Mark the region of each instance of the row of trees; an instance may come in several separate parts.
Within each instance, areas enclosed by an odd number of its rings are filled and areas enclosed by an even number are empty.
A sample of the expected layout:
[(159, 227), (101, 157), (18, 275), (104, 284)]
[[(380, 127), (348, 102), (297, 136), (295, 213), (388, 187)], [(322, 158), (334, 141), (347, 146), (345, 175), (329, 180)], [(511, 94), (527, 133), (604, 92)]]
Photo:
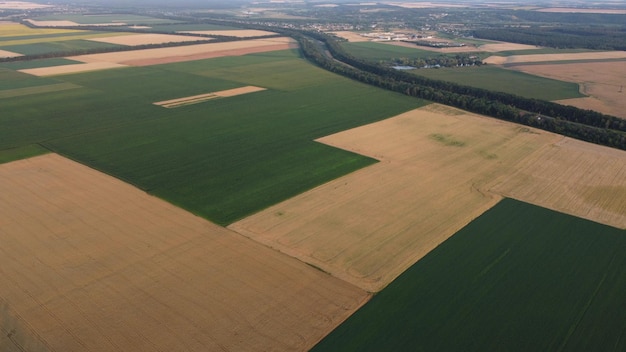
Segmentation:
[(572, 26), (544, 27), (538, 26), (536, 27), (524, 28), (512, 27), (498, 28), (478, 29), (473, 31), (473, 36), (479, 38), (519, 43), (556, 48), (582, 48), (596, 50), (626, 50), (626, 27), (588, 27)]
[(477, 66), (482, 65), (482, 60), (476, 56), (472, 56), (465, 54), (459, 54), (455, 55), (441, 55), (428, 57), (414, 58), (401, 57), (399, 58), (392, 58), (389, 62), (395, 65), (413, 66), (418, 68), (429, 67), (445, 67), (468, 66)]
[[(303, 55), (320, 66), (328, 70), (362, 82), (416, 97), (460, 108), (466, 110), (543, 129), (590, 142), (626, 150), (626, 121), (615, 117), (601, 114), (596, 112), (539, 100), (525, 98), (505, 93), (490, 91), (421, 77), (358, 59), (347, 54), (330, 36), (316, 32), (289, 33), (299, 41)], [(322, 42), (332, 58), (321, 48)]]

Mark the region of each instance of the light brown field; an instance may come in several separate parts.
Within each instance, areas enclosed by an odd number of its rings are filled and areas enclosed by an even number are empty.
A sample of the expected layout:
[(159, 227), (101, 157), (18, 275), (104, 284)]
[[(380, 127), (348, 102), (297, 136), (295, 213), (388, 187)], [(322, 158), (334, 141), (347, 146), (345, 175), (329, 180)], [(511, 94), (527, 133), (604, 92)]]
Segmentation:
[(231, 97), (266, 90), (266, 88), (264, 88), (253, 86), (246, 86), (243, 87), (220, 91), (186, 97), (163, 101), (152, 103), (155, 105), (161, 106), (167, 108), (174, 108), (204, 102), (213, 99), (218, 98)]
[(468, 223), (498, 202), (501, 196), (486, 191), (491, 184), (516, 171), (517, 164), (544, 145), (557, 141), (559, 136), (433, 104), (380, 122), (340, 133), (318, 140), (324, 143), (380, 159), (379, 163), (328, 183), (233, 224), (229, 228), (278, 250), (302, 260), (369, 291), (379, 291), (406, 269)]
[(555, 8), (544, 8), (538, 9), (535, 11), (542, 12), (568, 13), (586, 13), (609, 14), (626, 14), (626, 10), (622, 9), (606, 9), (596, 8), (592, 9), (586, 8), (588, 9), (582, 8), (570, 8), (559, 7)]
[(107, 53), (69, 57), (69, 59), (85, 62), (106, 62), (122, 64), (133, 66), (144, 66), (167, 63), (196, 60), (217, 57), (242, 55), (253, 53), (287, 49), (295, 47), (296, 42), (289, 38), (282, 37), (267, 39), (245, 40), (230, 42), (202, 44), (179, 47), (149, 49)]
[(574, 53), (552, 54), (515, 55), (506, 57), (498, 56), (493, 56), (489, 57), (484, 60), (484, 63), (501, 65), (506, 64), (515, 64), (539, 62), (562, 61), (585, 60), (595, 60), (618, 59), (626, 59), (626, 51), (608, 51), (606, 52), (594, 52)]
[(567, 99), (558, 101), (559, 103), (592, 110), (626, 119), (626, 92), (623, 87), (626, 83), (626, 61), (614, 61), (609, 62), (568, 63), (560, 64), (530, 65), (517, 65), (509, 68), (532, 74), (559, 80), (578, 83), (582, 93), (589, 96), (585, 98)]
[(540, 47), (532, 45), (520, 44), (516, 43), (500, 42), (492, 43), (481, 45), (477, 48), (481, 51), (494, 52), (508, 51), (515, 50), (535, 50), (540, 48)]
[[(5, 37), (26, 36), (30, 35), (45, 34), (58, 34), (72, 32), (78, 32), (75, 30), (56, 29), (42, 28), (31, 28), (21, 24), (13, 22), (4, 22), (0, 21), (0, 38)], [(3, 45), (11, 45), (6, 43), (8, 42), (3, 40)]]
[(544, 146), (541, 151), (526, 159), (517, 172), (504, 182), (492, 188), (493, 192), (559, 211), (624, 229), (626, 228), (626, 152), (596, 145), (564, 137), (559, 143)]
[(86, 63), (76, 64), (57, 66), (36, 68), (19, 70), (21, 72), (33, 75), (42, 77), (77, 73), (109, 69), (118, 68), (128, 67), (128, 66), (115, 63), (103, 62), (94, 62), (90, 63)]
[(272, 35), (276, 35), (278, 33), (260, 30), (204, 30), (202, 31), (186, 31), (180, 33), (198, 34), (207, 35), (211, 35), (230, 36), (243, 38), (248, 37), (256, 37)]
[(2, 50), (0, 48), (0, 58), (7, 58), (23, 56), (23, 54), (15, 53), (10, 51)]
[(77, 27), (84, 26), (124, 26), (128, 24), (120, 22), (102, 23), (96, 23), (82, 24), (67, 20), (60, 20), (40, 21), (31, 19), (27, 19), (27, 21), (36, 26), (43, 27), (60, 27), (67, 26), (74, 27), (79, 26)]
[(423, 1), (417, 2), (391, 2), (387, 1), (385, 2), (381, 2), (381, 4), (406, 8), (440, 8), (438, 7), (447, 8), (459, 8), (468, 7), (468, 5), (445, 3), (421, 2)]
[(112, 44), (132, 46), (152, 44), (159, 44), (177, 42), (185, 42), (211, 39), (206, 37), (199, 37), (178, 35), (162, 34), (147, 33), (143, 34), (122, 35), (94, 38), (89, 40), (100, 42), (108, 43)]
[(298, 261), (184, 211), (111, 177), (54, 154), (42, 156), (0, 165), (0, 323), (0, 350), (19, 350), (19, 346), (43, 346), (43, 350), (70, 352), (111, 351), (264, 351), (307, 350), (365, 302), (370, 295), (361, 290)]

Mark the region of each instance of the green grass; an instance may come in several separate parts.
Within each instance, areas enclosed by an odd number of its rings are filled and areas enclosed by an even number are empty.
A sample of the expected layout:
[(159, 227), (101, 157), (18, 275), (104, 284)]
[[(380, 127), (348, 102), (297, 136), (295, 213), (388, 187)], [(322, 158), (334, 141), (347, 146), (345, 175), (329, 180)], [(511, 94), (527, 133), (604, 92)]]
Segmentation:
[[(227, 224), (325, 182), (375, 162), (371, 159), (314, 142), (316, 138), (378, 120), (421, 106), (425, 102), (358, 83), (327, 72), (300, 59), (295, 50), (137, 68), (131, 68), (62, 76), (57, 79), (85, 88), (8, 99), (0, 119), (0, 148), (6, 149), (26, 144), (41, 143), (55, 151), (132, 183), (149, 192), (220, 224)], [(265, 91), (170, 109), (154, 106), (152, 102), (201, 94), (246, 85), (265, 87)]]
[(622, 351), (626, 349), (626, 305), (626, 255), (626, 231), (606, 226), (509, 199), (505, 200), (471, 223), (410, 268), (317, 345), (312, 351)]
[(154, 25), (150, 27), (154, 30), (171, 32), (188, 31), (193, 31), (216, 30), (238, 30), (242, 28), (236, 28), (236, 27), (216, 25), (210, 24), (164, 24), (160, 25)]
[(342, 42), (341, 45), (348, 53), (356, 57), (372, 61), (388, 60), (392, 58), (406, 57), (407, 58), (415, 58), (434, 57), (440, 55), (439, 53), (431, 51), (420, 49), (416, 46), (415, 48), (410, 48), (402, 46), (372, 42)]
[(104, 48), (124, 48), (127, 46), (123, 46), (100, 42), (78, 39), (80, 40), (69, 40), (50, 42), (45, 42), (32, 44), (8, 45), (0, 46), (1, 49), (26, 55), (36, 55), (52, 53), (63, 53), (67, 52), (72, 53), (83, 50), (99, 49)]
[(585, 97), (579, 91), (578, 85), (574, 83), (566, 82), (545, 78), (511, 70), (490, 66), (483, 66), (479, 67), (463, 67), (432, 69), (420, 69), (410, 71), (414, 74), (438, 80), (447, 81), (469, 86), (508, 93), (530, 98), (546, 100), (556, 100), (572, 98)]
[[(60, 83), (57, 80), (49, 78), (38, 77), (8, 69), (0, 67), (0, 91), (34, 87), (53, 84)], [(0, 115), (11, 113), (4, 106)]]
[(31, 157), (40, 155), (45, 154), (50, 152), (49, 150), (41, 146), (36, 144), (26, 145), (19, 147), (10, 149), (0, 150), (0, 164)]

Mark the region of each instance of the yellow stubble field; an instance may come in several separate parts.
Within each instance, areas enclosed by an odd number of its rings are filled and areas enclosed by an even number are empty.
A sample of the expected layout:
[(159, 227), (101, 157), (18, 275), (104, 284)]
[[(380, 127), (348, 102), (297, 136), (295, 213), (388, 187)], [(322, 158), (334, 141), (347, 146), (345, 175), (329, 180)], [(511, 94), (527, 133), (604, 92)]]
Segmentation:
[(490, 187), (517, 171), (519, 162), (540, 150), (542, 146), (559, 141), (559, 136), (433, 104), (380, 122), (322, 138), (320, 142), (380, 159), (379, 163), (328, 183), (231, 225), (231, 229), (306, 262), (369, 291), (378, 292), (407, 268), (501, 199), (499, 195), (488, 191)]
[(0, 350), (103, 351), (126, 351), (307, 350), (370, 298), (364, 291), (226, 229), (199, 218), (111, 177), (54, 154), (41, 156), (0, 165), (0, 324)]
[(626, 59), (622, 61), (588, 62), (549, 64), (521, 65), (510, 67), (513, 69), (535, 75), (565, 81), (579, 83), (582, 92), (590, 97), (569, 99), (557, 101), (562, 104), (575, 106), (584, 109), (592, 110), (626, 119), (626, 91), (623, 86), (626, 85)]

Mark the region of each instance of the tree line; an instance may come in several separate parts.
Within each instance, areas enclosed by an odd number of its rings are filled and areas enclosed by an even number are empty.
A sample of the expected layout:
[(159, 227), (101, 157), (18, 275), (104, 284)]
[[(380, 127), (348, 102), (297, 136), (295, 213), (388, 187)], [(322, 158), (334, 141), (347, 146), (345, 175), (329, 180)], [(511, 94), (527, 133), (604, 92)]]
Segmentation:
[(456, 107), (473, 112), (546, 130), (589, 142), (626, 150), (626, 120), (592, 111), (540, 100), (526, 98), (506, 93), (492, 91), (421, 77), (356, 58), (345, 52), (334, 38), (320, 32), (305, 32), (287, 31), (298, 41), (303, 56), (325, 69), (365, 83), (408, 95)]

